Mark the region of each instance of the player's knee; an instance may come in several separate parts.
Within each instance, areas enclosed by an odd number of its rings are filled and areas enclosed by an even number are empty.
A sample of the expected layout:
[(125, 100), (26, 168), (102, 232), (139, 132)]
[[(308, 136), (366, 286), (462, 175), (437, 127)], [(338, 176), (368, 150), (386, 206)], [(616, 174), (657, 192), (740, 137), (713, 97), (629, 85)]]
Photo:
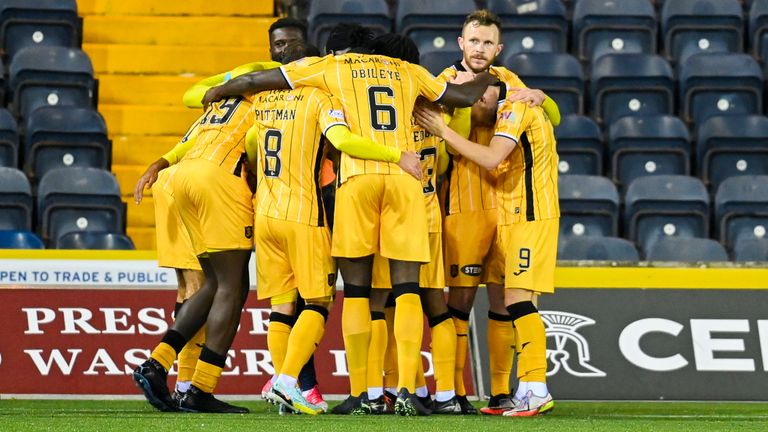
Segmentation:
[(326, 302), (325, 304), (315, 303), (309, 303), (305, 306), (304, 311), (311, 311), (315, 312), (319, 314), (323, 317), (324, 321), (327, 322), (329, 314), (329, 310), (326, 305), (330, 303)]
[(452, 315), (446, 310), (446, 312), (432, 316), (428, 316), (428, 323), (431, 329), (437, 326), (445, 321), (452, 319)]
[(419, 295), (419, 291), (420, 291), (418, 283), (411, 282), (408, 283), (393, 284), (392, 294), (395, 300), (399, 297), (406, 294), (412, 294)]
[(365, 286), (352, 284), (345, 281), (344, 286), (344, 294), (345, 298), (370, 298), (371, 294), (371, 286)]
[(296, 320), (292, 312), (288, 313), (288, 311), (278, 311), (273, 308), (272, 312), (270, 313), (269, 318), (270, 322), (277, 322), (282, 323), (290, 327), (294, 325)]
[(451, 316), (457, 319), (464, 321), (468, 321), (470, 317), (470, 315), (469, 311), (464, 311), (453, 307), (449, 305), (448, 310)]

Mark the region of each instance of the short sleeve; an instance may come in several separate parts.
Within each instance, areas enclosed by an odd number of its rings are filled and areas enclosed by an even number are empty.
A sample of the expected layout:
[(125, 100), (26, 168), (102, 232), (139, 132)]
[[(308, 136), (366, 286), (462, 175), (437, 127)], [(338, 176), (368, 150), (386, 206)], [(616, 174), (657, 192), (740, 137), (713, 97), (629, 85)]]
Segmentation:
[(309, 86), (317, 87), (328, 91), (324, 77), (328, 63), (332, 59), (331, 55), (323, 57), (307, 57), (279, 67), (281, 72), (292, 89)]
[(528, 108), (527, 104), (522, 102), (517, 102), (513, 103), (506, 100), (498, 109), (496, 125), (495, 126), (494, 135), (505, 137), (517, 142), (527, 127), (530, 120), (528, 116), (526, 116)]
[(329, 93), (321, 91), (315, 91), (311, 99), (317, 108), (318, 110), (317, 115), (318, 123), (321, 127), (324, 135), (328, 129), (336, 125), (341, 125), (348, 126), (345, 116), (341, 101)]
[(435, 77), (428, 71), (419, 65), (409, 64), (411, 72), (411, 76), (415, 77), (420, 94), (432, 102), (436, 101), (442, 97), (447, 87), (446, 82)]

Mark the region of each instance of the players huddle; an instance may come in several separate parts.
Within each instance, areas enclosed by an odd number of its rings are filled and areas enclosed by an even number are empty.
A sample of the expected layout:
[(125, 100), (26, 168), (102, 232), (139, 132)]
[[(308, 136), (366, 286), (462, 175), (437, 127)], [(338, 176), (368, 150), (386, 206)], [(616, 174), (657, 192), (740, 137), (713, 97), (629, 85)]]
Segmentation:
[[(335, 293), (337, 265), (343, 279), (342, 330), (350, 376), (350, 396), (331, 411), (337, 414), (476, 414), (468, 400), (462, 376), (467, 354), (468, 318), (478, 285), (486, 285), (490, 303), (488, 338), (492, 376), (491, 399), (481, 413), (517, 417), (547, 413), (555, 405), (546, 385), (546, 340), (544, 326), (536, 306), (539, 293), (552, 293), (558, 232), (557, 156), (553, 128), (560, 121), (556, 104), (539, 90), (528, 89), (511, 70), (491, 65), (502, 50), (499, 19), (483, 9), (468, 16), (458, 41), (464, 57), (436, 78), (418, 65), (419, 51), (409, 38), (391, 33), (374, 38), (368, 29), (344, 24), (332, 30), (322, 58), (306, 42), (306, 33), (299, 22), (281, 19), (269, 32), (273, 62), (255, 62), (202, 81), (185, 94), (186, 105), (207, 107), (177, 146), (149, 167), (135, 188), (138, 203), (144, 187), (153, 187), (157, 224), (159, 265), (177, 269), (179, 289), (175, 322), (145, 362), (134, 370), (133, 379), (151, 404), (162, 411), (244, 413), (249, 411), (213, 397), (249, 291), (247, 264), (252, 250), (256, 249), (257, 295), (272, 305), (267, 341), (275, 371), (261, 395), (286, 411), (315, 415), (328, 410), (313, 379), (312, 354), (322, 338)], [(426, 391), (420, 354), (424, 314), (431, 330), (436, 386), (434, 401)], [(178, 358), (179, 375), (173, 395), (167, 388), (167, 372)], [(511, 392), (509, 377), (516, 354), (519, 387)], [(325, 185), (335, 175), (335, 199)], [(327, 169), (328, 160), (335, 160), (335, 174)]]

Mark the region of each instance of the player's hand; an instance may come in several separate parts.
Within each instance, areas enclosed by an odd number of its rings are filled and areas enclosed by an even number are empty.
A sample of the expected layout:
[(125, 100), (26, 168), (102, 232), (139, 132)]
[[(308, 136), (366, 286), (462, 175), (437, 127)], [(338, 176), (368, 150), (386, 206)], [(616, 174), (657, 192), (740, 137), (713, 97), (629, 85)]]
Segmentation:
[(134, 197), (136, 205), (140, 204), (143, 198), (143, 194), (145, 187), (148, 191), (157, 180), (159, 171), (166, 168), (170, 165), (164, 158), (160, 158), (159, 160), (151, 164), (138, 180), (134, 192)]
[(541, 106), (546, 98), (546, 94), (542, 91), (538, 89), (520, 88), (509, 88), (510, 92), (507, 96), (507, 100), (514, 102), (521, 102), (528, 103), (529, 107)]
[(221, 97), (218, 90), (218, 86), (211, 88), (207, 90), (202, 100), (203, 109), (207, 110), (209, 105), (213, 102), (218, 101)]
[(420, 157), (417, 153), (408, 151), (402, 151), (398, 165), (406, 172), (411, 175), (418, 180), (421, 180), (422, 172)]
[(468, 71), (457, 71), (456, 76), (452, 78), (450, 82), (459, 85), (471, 81), (475, 78), (475, 73)]
[(414, 107), (413, 115), (419, 125), (420, 125), (430, 133), (438, 137), (443, 138), (445, 130), (447, 126), (440, 112), (427, 106), (422, 105)]

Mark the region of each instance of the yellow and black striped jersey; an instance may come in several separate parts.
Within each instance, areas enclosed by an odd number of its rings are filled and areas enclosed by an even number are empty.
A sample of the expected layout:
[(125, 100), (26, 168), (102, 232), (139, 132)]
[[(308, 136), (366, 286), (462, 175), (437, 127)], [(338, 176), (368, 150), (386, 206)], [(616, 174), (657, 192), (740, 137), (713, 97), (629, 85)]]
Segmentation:
[(516, 145), (505, 161), (506, 166), (497, 176), (497, 190), (499, 205), (498, 225), (508, 225), (527, 221), (544, 220), (559, 217), (558, 172), (558, 158), (553, 127), (542, 107), (529, 107), (526, 103), (505, 101), (498, 109), (495, 135), (506, 137), (515, 141)]
[[(351, 54), (344, 55), (307, 58), (280, 67), (290, 87), (313, 86), (325, 90), (339, 98), (346, 113), (349, 127), (353, 133), (369, 138), (380, 144), (398, 148), (403, 151), (418, 151), (412, 136), (411, 118), (416, 99), (420, 94), (431, 101), (439, 100), (447, 85), (433, 76), (425, 69), (401, 60), (379, 55)], [(397, 164), (362, 160), (342, 153), (338, 180), (343, 183), (349, 177), (361, 174), (406, 174)]]

